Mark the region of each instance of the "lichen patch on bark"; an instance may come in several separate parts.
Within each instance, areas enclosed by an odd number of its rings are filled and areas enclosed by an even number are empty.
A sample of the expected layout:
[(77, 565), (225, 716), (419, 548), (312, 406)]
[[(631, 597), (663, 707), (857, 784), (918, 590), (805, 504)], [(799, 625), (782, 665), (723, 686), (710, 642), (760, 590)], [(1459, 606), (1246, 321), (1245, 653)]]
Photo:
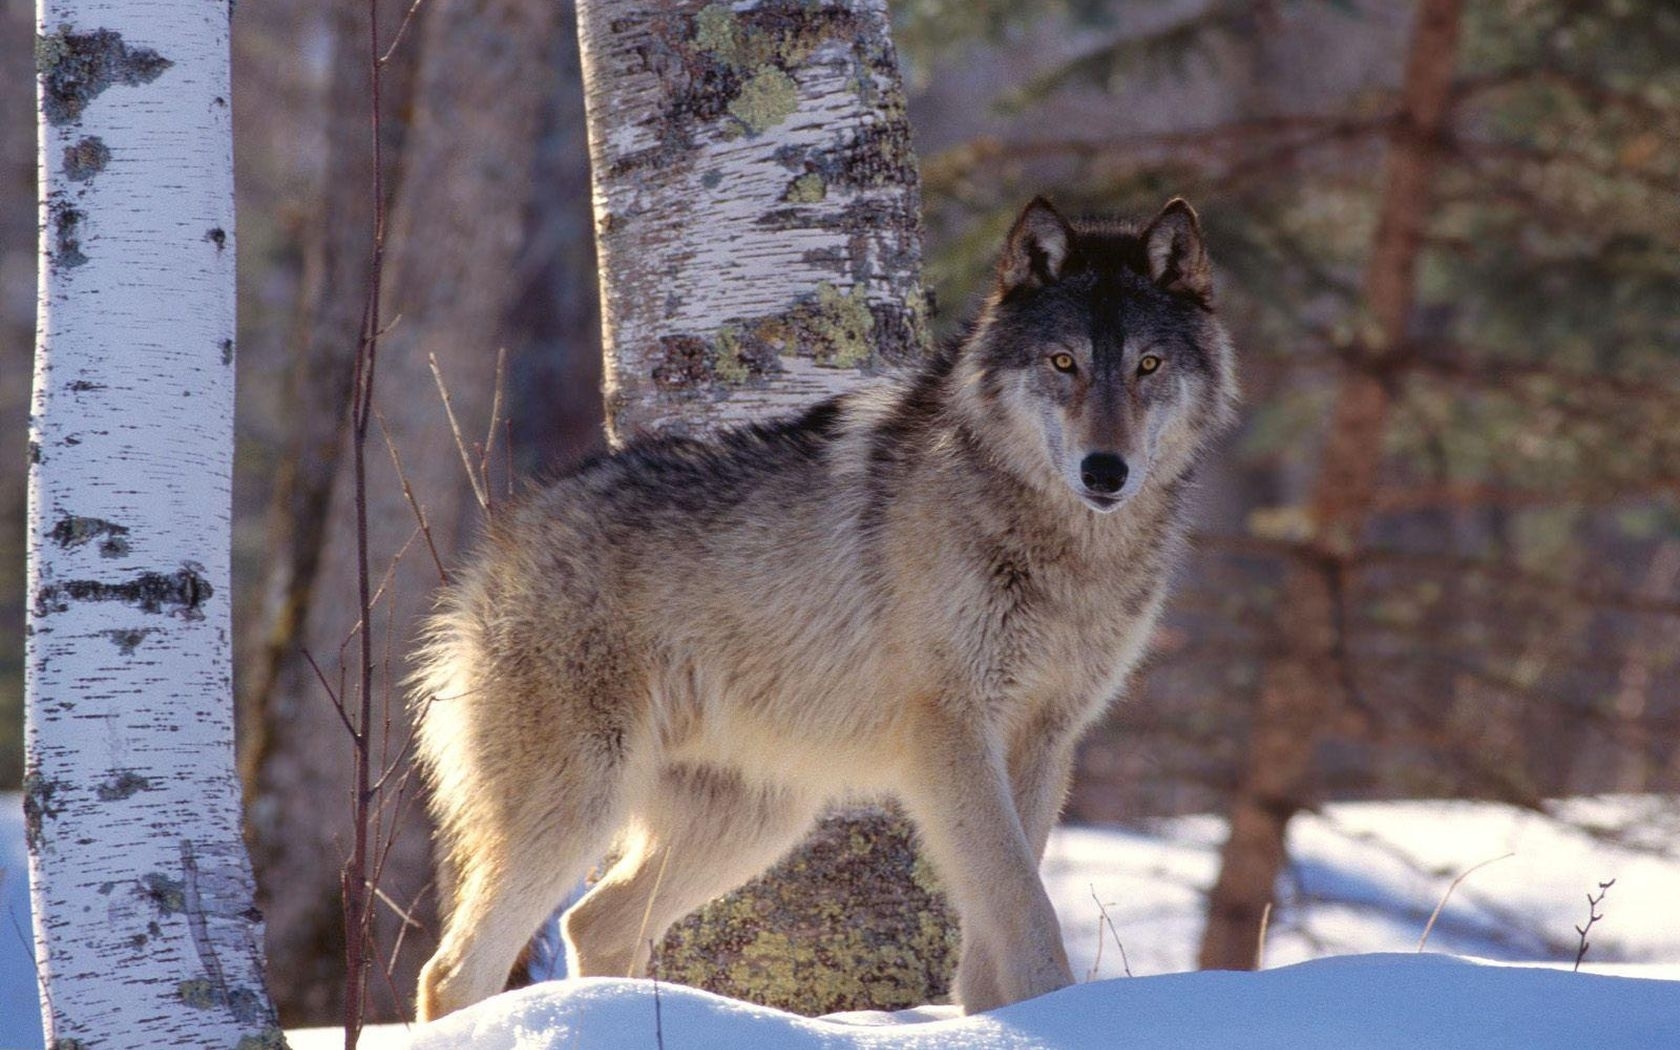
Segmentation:
[(800, 92), (794, 73), (816, 48), (830, 41), (855, 42), (868, 36), (857, 13), (842, 8), (815, 6), (795, 0), (768, 0), (748, 10), (734, 10), (729, 3), (712, 3), (691, 17), (677, 14), (655, 20), (640, 60), (654, 67), (679, 71), (668, 102), (657, 118), (657, 145), (617, 159), (611, 174), (620, 175), (646, 167), (664, 168), (691, 160), (697, 129), (723, 121), (724, 138), (761, 134), (788, 119), (800, 106)]
[(820, 282), (815, 291), (799, 300), (785, 312), (728, 322), (709, 335), (685, 334), (661, 338), (662, 360), (653, 368), (654, 383), (664, 391), (700, 391), (710, 387), (747, 385), (781, 371), (780, 357), (794, 355), (808, 357), (819, 366), (837, 368), (869, 367), (872, 363), (881, 325), (876, 312), (891, 313), (889, 308), (869, 303), (861, 284), (844, 291), (829, 282)]
[(743, 83), (738, 94), (728, 103), (727, 110), (749, 133), (759, 134), (781, 122), (798, 109), (798, 86), (786, 72), (773, 66), (766, 66)]
[[(661, 978), (807, 1015), (855, 1009), (894, 1009), (938, 1001), (947, 995), (959, 945), (956, 923), (936, 881), (915, 850), (913, 833), (905, 818), (853, 813), (841, 820), (824, 822), (807, 845), (741, 891), (709, 904), (673, 928), (656, 953), (651, 969)], [(810, 880), (818, 870), (825, 875), (821, 892), (813, 892)]]
[(68, 25), (61, 25), (55, 32), (38, 36), (35, 50), (37, 70), (42, 86), (42, 112), (49, 124), (59, 126), (78, 120), (92, 99), (113, 85), (138, 86), (156, 79), (173, 64), (153, 49), (128, 46), (117, 32), (103, 28), (85, 33), (74, 32)]
[(105, 169), (111, 157), (111, 151), (99, 136), (85, 136), (72, 145), (65, 147), (63, 153), (63, 166), (65, 177), (71, 181), (82, 182), (91, 180), (94, 175)]

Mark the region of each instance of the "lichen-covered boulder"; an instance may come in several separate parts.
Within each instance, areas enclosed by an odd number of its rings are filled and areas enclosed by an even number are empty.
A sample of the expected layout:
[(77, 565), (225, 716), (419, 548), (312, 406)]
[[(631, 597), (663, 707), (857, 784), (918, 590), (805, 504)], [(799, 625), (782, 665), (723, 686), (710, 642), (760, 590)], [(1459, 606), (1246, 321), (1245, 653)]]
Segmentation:
[(957, 922), (928, 864), (917, 854), (911, 824), (895, 810), (857, 807), (837, 812), (821, 822), (809, 840), (772, 869), (733, 893), (707, 905), (672, 928), (655, 954), (651, 968), (658, 978), (809, 1016), (847, 1010), (904, 1008), (947, 998), (960, 947)]

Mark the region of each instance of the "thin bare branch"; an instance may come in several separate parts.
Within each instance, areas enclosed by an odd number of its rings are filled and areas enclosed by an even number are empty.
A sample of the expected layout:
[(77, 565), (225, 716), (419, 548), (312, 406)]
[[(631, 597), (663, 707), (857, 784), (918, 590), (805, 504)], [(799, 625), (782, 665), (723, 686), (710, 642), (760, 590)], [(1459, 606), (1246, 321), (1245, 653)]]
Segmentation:
[(390, 45), (378, 59), (378, 64), (382, 66), (389, 62), (400, 44), (410, 24), (423, 4), (425, 0), (414, 0), (405, 14)]
[(453, 408), (452, 399), (434, 353), (428, 355), (428, 361), (435, 380), (462, 463), (480, 507), (488, 511), (489, 507), (489, 500), (474, 467)]
[(447, 585), (450, 580), (436, 547), (424, 511), (418, 503), (400, 459), (397, 449), (382, 414), (375, 410), (375, 417), (388, 449), (404, 495), (412, 510), (438, 573), (441, 583)]
[(360, 734), (350, 720), (347, 709), (339, 693), (333, 689), (309, 649), (303, 648), (303, 655), (315, 674), (323, 689), (327, 694), (346, 729), (354, 740), (360, 741)]
[(506, 347), (498, 348), (493, 389), (493, 397), (486, 439), (482, 447), (479, 462), (479, 474), (483, 488), (487, 494), (486, 509), (490, 509), (488, 494), (491, 490), (490, 465), (494, 450), (503, 402), (506, 371)]

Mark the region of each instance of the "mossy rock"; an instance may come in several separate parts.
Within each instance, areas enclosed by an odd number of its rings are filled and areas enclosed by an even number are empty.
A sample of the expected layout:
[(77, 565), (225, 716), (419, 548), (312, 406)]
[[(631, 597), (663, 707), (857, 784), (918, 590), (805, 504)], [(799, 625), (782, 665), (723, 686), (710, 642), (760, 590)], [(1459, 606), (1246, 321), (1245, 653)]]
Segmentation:
[(860, 1009), (894, 1010), (946, 999), (960, 948), (957, 921), (927, 865), (918, 855), (910, 822), (896, 811), (853, 807), (823, 819), (808, 841), (768, 872), (729, 895), (706, 906), (673, 927), (657, 950), (652, 966), (657, 978), (808, 1016)]

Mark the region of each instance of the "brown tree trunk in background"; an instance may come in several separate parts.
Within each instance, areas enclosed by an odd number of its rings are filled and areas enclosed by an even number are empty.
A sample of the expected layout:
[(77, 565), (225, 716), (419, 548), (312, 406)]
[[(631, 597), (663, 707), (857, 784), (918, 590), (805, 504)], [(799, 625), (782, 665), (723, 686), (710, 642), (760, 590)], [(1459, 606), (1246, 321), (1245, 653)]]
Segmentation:
[[(440, 554), (446, 559), (471, 532), (478, 513), (427, 363), (436, 355), (469, 441), (483, 440), (489, 417), (496, 355), (523, 235), (540, 116), (551, 84), (545, 64), (559, 23), (559, 6), (546, 0), (493, 0), (427, 7), (404, 47), (419, 55), (413, 105), (390, 217), (382, 297), (391, 329), (381, 343), (375, 398)], [(265, 707), (266, 738), (251, 802), (262, 855), (270, 969), (286, 1022), (324, 1022), (337, 1018), (341, 988), (339, 869), (349, 839), (350, 741), (302, 653), (308, 650), (335, 684), (347, 659), (339, 654), (354, 630), (354, 538), (347, 468), (335, 478), (308, 606), (298, 613), (300, 645), (284, 653)], [(439, 575), (378, 434), (368, 452), (368, 521), (376, 582), (385, 582), (374, 616), (377, 703), (390, 702), (392, 750), (405, 738), (407, 718), (399, 682), (416, 617), (426, 611)], [(422, 930), (409, 929), (390, 980), (373, 976), (369, 1019), (406, 1016), (418, 966), (431, 949), (429, 832), (415, 798), (396, 815), (398, 837), (380, 888), (405, 909), (418, 899)], [(399, 929), (392, 909), (381, 907), (375, 937), (382, 953), (389, 953)], [(342, 187), (345, 193), (366, 193), (366, 185)], [(384, 567), (405, 550), (386, 579)]]
[[(290, 424), (286, 450), (275, 475), (266, 531), (267, 557), (263, 584), (261, 643), (242, 668), (240, 771), (249, 792), (269, 752), (271, 728), (295, 714), (284, 704), (302, 697), (277, 695), (275, 685), (282, 665), (296, 656), (303, 616), (307, 611), (327, 518), (349, 398), (351, 373), (367, 280), (371, 207), (365, 188), (371, 176), (372, 154), (366, 144), (369, 119), (365, 71), (356, 59), (366, 32), (365, 10), (347, 3), (336, 10), (330, 24), (331, 74), (318, 99), (326, 161), (318, 175), (316, 206), (307, 231), (285, 400)], [(257, 845), (281, 847), (262, 827), (273, 806), (248, 798), (250, 832)], [(259, 871), (270, 859), (260, 854)]]
[[(919, 181), (883, 0), (769, 0), (752, 7), (684, 0), (584, 0), (578, 6), (603, 292), (608, 424), (620, 442), (641, 431), (696, 432), (797, 407), (857, 385), (881, 366), (914, 360), (925, 352)], [(800, 1012), (914, 1005), (945, 994), (955, 957), (952, 916), (919, 871), (904, 820), (875, 811), (827, 821), (818, 836), (767, 876), (678, 924), (657, 955), (654, 972), (665, 978)]]
[(563, 464), (600, 451), (604, 443), (601, 385), (601, 332), (588, 146), (574, 4), (561, 2), (563, 24), (554, 36), (552, 56), (544, 63), (552, 85), (540, 135), (524, 246), (513, 282), (517, 290), (508, 317), (508, 376), (504, 407), (517, 478), (546, 477)]
[(1385, 365), (1404, 345), (1416, 297), (1417, 267), (1437, 160), (1437, 143), (1448, 118), (1463, 0), (1420, 0), (1386, 165), (1378, 225), (1364, 280), (1364, 298), (1374, 335), (1341, 379), (1310, 504), (1313, 532), (1302, 555), (1288, 567), (1280, 624), (1284, 652), (1263, 671), (1245, 767), (1230, 813), (1230, 834), (1222, 854), (1220, 875), (1210, 894), (1199, 964), (1203, 969), (1249, 969), (1255, 966), (1261, 921), (1286, 860), (1286, 836), (1289, 819), (1311, 801), (1317, 745), (1340, 704), (1340, 657), (1347, 640), (1342, 638), (1338, 567), (1356, 548), (1370, 511), (1391, 399), (1382, 377)]

